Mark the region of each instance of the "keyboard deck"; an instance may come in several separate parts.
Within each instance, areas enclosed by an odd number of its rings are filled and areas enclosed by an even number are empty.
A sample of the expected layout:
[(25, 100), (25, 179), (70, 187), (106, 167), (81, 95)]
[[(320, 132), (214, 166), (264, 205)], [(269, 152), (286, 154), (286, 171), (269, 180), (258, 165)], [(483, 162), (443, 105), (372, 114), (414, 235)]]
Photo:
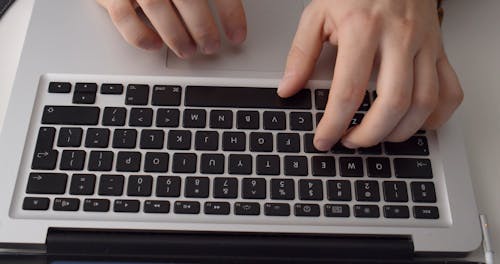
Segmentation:
[[(12, 203), (16, 217), (62, 219), (122, 219), (146, 221), (179, 221), (187, 219), (204, 222), (319, 224), (324, 225), (332, 223), (415, 226), (444, 225), (443, 216), (447, 209), (443, 176), (431, 153), (435, 148), (435, 132), (421, 131), (404, 143), (385, 143), (372, 147), (353, 150), (338, 144), (329, 152), (318, 152), (313, 145), (314, 130), (324, 111), (328, 95), (327, 89), (305, 89), (290, 99), (279, 99), (274, 88), (203, 86), (169, 83), (165, 85), (63, 80), (54, 80), (41, 85), (25, 150), (24, 159), (17, 186), (19, 197)], [(369, 91), (352, 121), (352, 127), (360, 123), (376, 96), (375, 92)]]

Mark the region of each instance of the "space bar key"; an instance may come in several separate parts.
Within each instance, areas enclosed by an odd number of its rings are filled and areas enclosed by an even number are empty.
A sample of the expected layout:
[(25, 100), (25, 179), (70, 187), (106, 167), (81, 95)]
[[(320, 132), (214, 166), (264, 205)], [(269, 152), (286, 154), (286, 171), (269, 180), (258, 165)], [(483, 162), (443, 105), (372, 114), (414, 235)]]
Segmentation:
[(69, 106), (49, 106), (44, 107), (42, 119), (42, 124), (65, 125), (97, 125), (99, 120), (100, 110), (98, 107)]

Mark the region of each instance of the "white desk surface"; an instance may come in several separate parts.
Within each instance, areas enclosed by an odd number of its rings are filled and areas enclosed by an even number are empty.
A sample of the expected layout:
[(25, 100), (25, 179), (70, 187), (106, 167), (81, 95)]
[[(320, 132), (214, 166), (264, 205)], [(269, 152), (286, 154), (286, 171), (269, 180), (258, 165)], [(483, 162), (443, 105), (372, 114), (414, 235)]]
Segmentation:
[[(500, 208), (498, 204), (500, 200), (500, 49), (500, 20), (497, 15), (500, 10), (500, 1), (494, 0), (471, 1), (467, 0), (455, 0), (446, 2), (445, 7), (444, 38), (449, 56), (461, 80), (466, 95), (465, 100), (460, 110), (461, 120), (477, 200), (480, 212), (488, 216), (493, 247), (500, 255)], [(2, 124), (24, 39), (34, 0), (18, 0), (0, 21), (0, 129)], [(478, 250), (472, 257), (476, 258), (481, 254)]]

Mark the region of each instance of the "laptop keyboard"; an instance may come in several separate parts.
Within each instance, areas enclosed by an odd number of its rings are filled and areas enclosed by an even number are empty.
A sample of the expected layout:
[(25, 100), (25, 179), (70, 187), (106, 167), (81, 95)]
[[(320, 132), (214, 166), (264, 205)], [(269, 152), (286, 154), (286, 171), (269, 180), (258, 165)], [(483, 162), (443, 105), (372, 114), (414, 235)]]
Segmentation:
[[(348, 149), (337, 143), (330, 152), (320, 152), (313, 147), (314, 129), (323, 115), (329, 90), (321, 89), (305, 89), (292, 98), (284, 99), (277, 98), (275, 89), (264, 88), (130, 84), (51, 82), (43, 92), (46, 98), (63, 98), (62, 103), (42, 105), (36, 140), (22, 200), (22, 212), (80, 212), (98, 215), (112, 214), (173, 215), (209, 215), (284, 218), (421, 219), (439, 219), (440, 215), (428, 141), (428, 132), (420, 131), (404, 143), (383, 143), (370, 148)], [(350, 126), (359, 124), (376, 96), (375, 92), (367, 92), (364, 100)]]

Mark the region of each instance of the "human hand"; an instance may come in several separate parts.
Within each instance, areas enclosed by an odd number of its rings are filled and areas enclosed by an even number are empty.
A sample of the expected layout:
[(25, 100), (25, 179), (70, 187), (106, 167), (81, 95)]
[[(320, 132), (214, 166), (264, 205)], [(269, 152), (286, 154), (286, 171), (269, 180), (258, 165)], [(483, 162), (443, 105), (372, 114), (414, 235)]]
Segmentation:
[[(435, 0), (356, 0), (314, 0), (304, 11), (287, 60), (284, 76), (277, 93), (282, 97), (289, 97), (303, 88), (313, 70), (325, 40), (338, 47), (338, 51), (333, 79), (325, 112), (316, 130), (314, 144), (317, 150), (327, 151), (340, 139), (346, 147), (353, 148), (373, 146), (382, 141), (400, 142), (407, 139), (420, 129), (436, 129), (450, 118), (463, 99), (463, 93), (456, 75), (446, 56), (442, 42)], [(352, 117), (362, 103), (370, 77), (373, 68), (379, 66), (377, 79), (377, 97), (361, 123), (352, 129), (347, 130)]]
[[(137, 47), (149, 50), (162, 48), (164, 42), (181, 58), (187, 58), (196, 53), (198, 47), (203, 54), (214, 54), (220, 47), (220, 35), (213, 15), (208, 4), (208, 0), (97, 0), (108, 12), (113, 22), (126, 41)], [(238, 44), (244, 41), (246, 37), (246, 19), (241, 0), (214, 0), (215, 7), (219, 16), (226, 35), (233, 44)], [(138, 15), (136, 7), (140, 7), (155, 29), (152, 29)]]

